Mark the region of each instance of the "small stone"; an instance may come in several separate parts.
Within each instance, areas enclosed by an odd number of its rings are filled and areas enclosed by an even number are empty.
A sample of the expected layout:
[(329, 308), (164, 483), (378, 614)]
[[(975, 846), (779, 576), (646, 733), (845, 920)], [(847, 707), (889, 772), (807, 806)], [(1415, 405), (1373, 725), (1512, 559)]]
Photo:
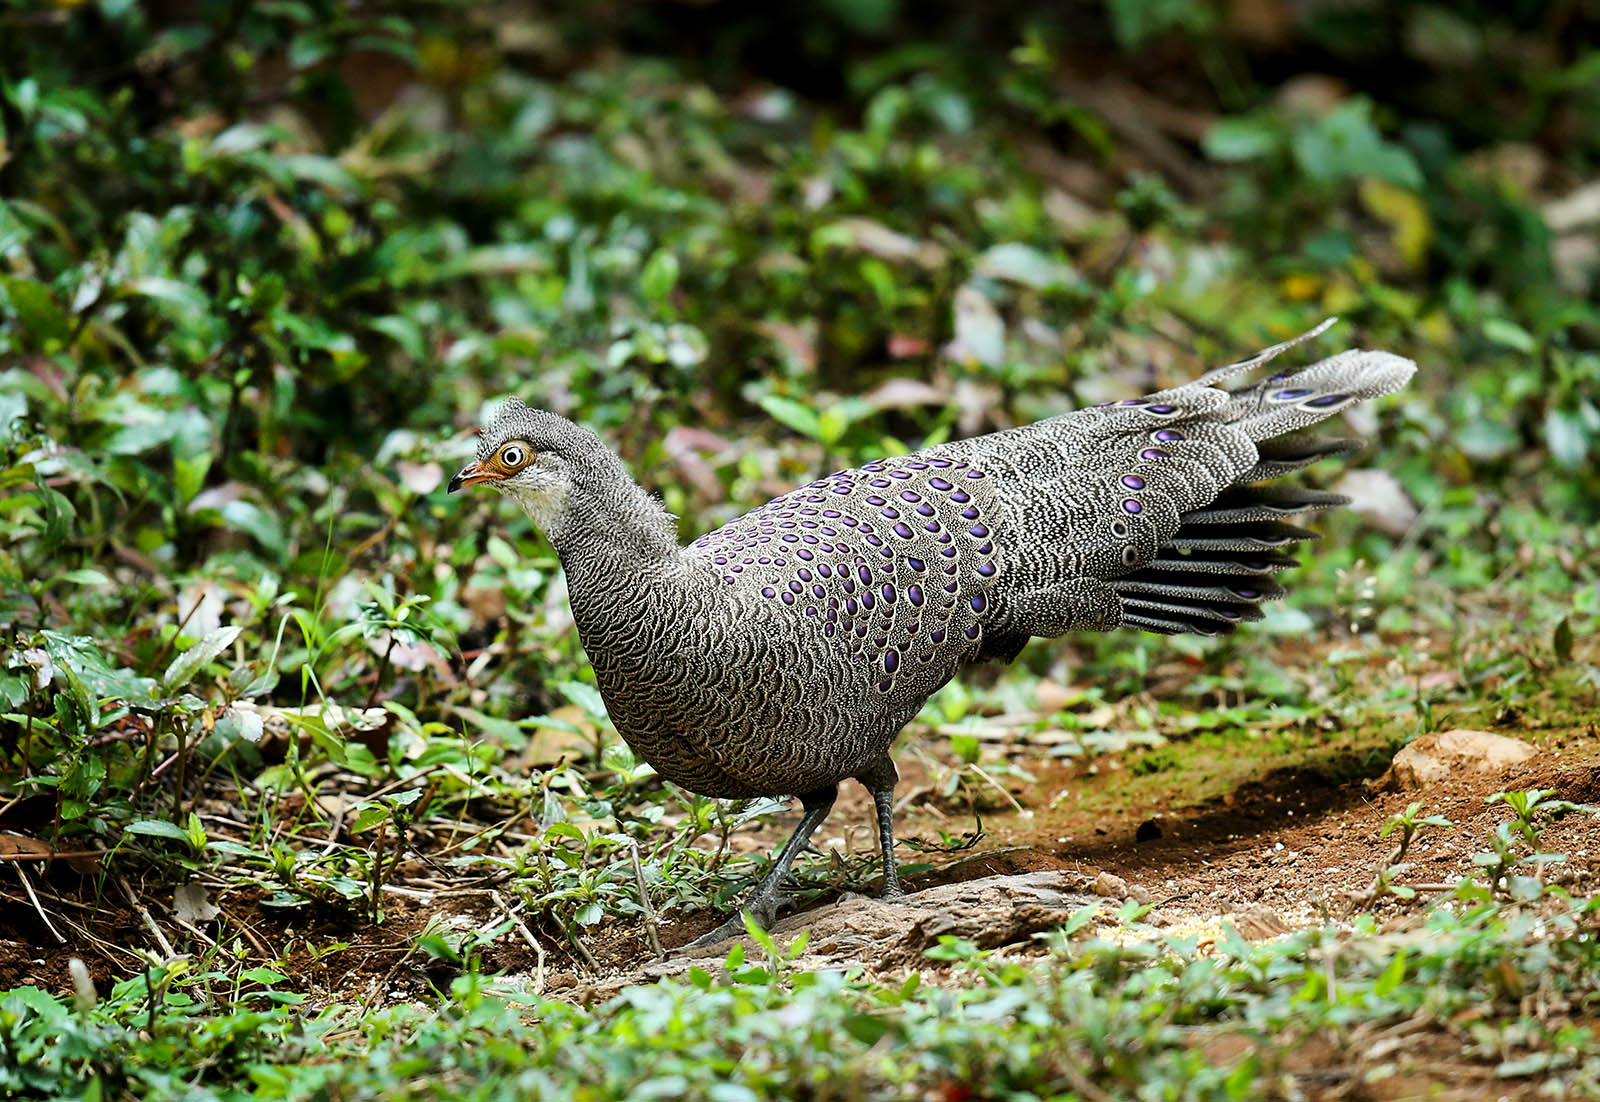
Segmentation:
[(1467, 770), (1488, 774), (1500, 773), (1535, 756), (1536, 749), (1523, 741), (1490, 732), (1466, 729), (1456, 729), (1423, 735), (1406, 746), (1395, 757), (1389, 769), (1374, 787), (1403, 790), (1427, 787)]
[(1109, 898), (1124, 899), (1128, 897), (1129, 891), (1129, 885), (1123, 879), (1108, 872), (1101, 871), (1089, 888), (1096, 895)]

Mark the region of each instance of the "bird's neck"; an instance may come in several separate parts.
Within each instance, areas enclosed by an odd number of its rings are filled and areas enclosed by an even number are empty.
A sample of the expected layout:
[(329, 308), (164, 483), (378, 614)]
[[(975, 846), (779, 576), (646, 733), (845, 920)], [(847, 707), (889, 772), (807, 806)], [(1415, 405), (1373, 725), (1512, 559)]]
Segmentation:
[(668, 570), (677, 561), (679, 548), (674, 520), (661, 504), (633, 481), (618, 458), (607, 451), (585, 467), (579, 480), (572, 486), (562, 509), (541, 523), (566, 572), (573, 594), (598, 588), (625, 588), (634, 579)]

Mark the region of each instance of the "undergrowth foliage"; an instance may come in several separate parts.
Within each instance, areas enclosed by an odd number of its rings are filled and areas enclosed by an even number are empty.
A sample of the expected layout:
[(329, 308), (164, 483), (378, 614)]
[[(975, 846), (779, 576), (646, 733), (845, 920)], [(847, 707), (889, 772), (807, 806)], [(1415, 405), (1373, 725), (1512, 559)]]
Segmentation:
[[(1393, 473), (1383, 505), (1327, 520), (1328, 539), (1260, 629), (1223, 642), (1094, 636), (1028, 652), (1013, 671), (943, 690), (922, 719), (949, 739), (932, 797), (981, 813), (1027, 766), (985, 759), (975, 722), (1032, 706), (1043, 675), (1063, 691), (1042, 720), (1063, 758), (1127, 755), (1140, 776), (1181, 770), (1190, 746), (1252, 754), (1345, 728), (1382, 728), (1386, 745), (1450, 726), (1593, 716), (1600, 684), (1600, 312), (1580, 195), (1600, 161), (1593, 17), (1547, 3), (1316, 14), (1264, 34), (1218, 4), (1104, 0), (1063, 21), (1054, 3), (920, 12), (895, 0), (850, 0), (731, 13), (727, 4), (622, 5), (603, 29), (585, 4), (0, 0), (0, 851), (10, 940), (92, 962), (74, 1000), (55, 964), (0, 1002), (0, 1090), (21, 1097), (87, 1083), (103, 1097), (224, 1097), (247, 1078), (269, 1094), (526, 1095), (581, 1079), (602, 1096), (761, 1097), (795, 1088), (859, 1095), (944, 1083), (1062, 1094), (1159, 1079), (1198, 1097), (1248, 1097), (1282, 1070), (1261, 1040), (1313, 1011), (1354, 1039), (1490, 998), (1472, 1042), (1510, 1074), (1593, 1079), (1591, 1044), (1558, 1014), (1519, 1017), (1517, 983), (1592, 1009), (1591, 902), (1564, 898), (1537, 824), (1568, 807), (1550, 792), (1507, 793), (1508, 823), (1484, 844), (1481, 892), (1411, 885), (1405, 847), (1438, 821), (1411, 810), (1367, 903), (1430, 900), (1426, 946), (1321, 929), (1269, 946), (1061, 941), (1042, 971), (995, 964), (960, 944), (942, 949), (959, 990), (785, 971), (778, 961), (631, 991), (592, 1012), (516, 993), (479, 974), (485, 943), (523, 940), (557, 965), (593, 972), (595, 943), (729, 902), (755, 869), (735, 835), (779, 805), (728, 806), (667, 788), (615, 738), (574, 638), (555, 557), (518, 515), (443, 491), (493, 400), (510, 392), (595, 427), (693, 534), (826, 469), (1167, 384), (1341, 313), (1340, 343), (1390, 347), (1422, 363), (1416, 388), (1353, 427), (1378, 441), (1357, 464)], [(374, 1008), (312, 997), (351, 937), (454, 892), (483, 904), (475, 929), (427, 928), (398, 949), (444, 976), (426, 1001)], [(860, 880), (873, 858), (846, 850), (801, 868), (802, 896)], [(914, 848), (932, 856), (977, 843), (982, 820), (966, 819)], [(1213, 1032), (1246, 1038), (1214, 1072), (1203, 1048)], [(1106, 90), (1173, 99), (1132, 119)], [(1336, 75), (1284, 80), (1283, 65), (1307, 53)], [(1286, 645), (1311, 635), (1337, 641), (1323, 663)], [(1374, 78), (1405, 65), (1430, 75), (1410, 84)]]
[[(1296, 1052), (1310, 1042), (1348, 1051), (1372, 1048), (1347, 1075), (1375, 1073), (1400, 1040), (1431, 1024), (1462, 1017), (1467, 1051), (1484, 1061), (1490, 1079), (1544, 1076), (1570, 1094), (1600, 1089), (1600, 1047), (1581, 1022), (1600, 996), (1599, 901), (1552, 888), (1504, 902), (1489, 884), (1469, 879), (1459, 887), (1456, 906), (1435, 906), (1420, 929), (1385, 935), (1365, 916), (1348, 929), (1318, 928), (1263, 943), (1249, 943), (1230, 928), (1204, 952), (1194, 937), (1091, 937), (1092, 907), (1047, 939), (1048, 953), (1027, 965), (1003, 961), (948, 935), (926, 954), (942, 982), (931, 986), (917, 970), (896, 985), (865, 979), (858, 973), (796, 971), (805, 935), (784, 947), (752, 926), (766, 959), (757, 963), (736, 947), (718, 969), (633, 988), (591, 1010), (539, 997), (482, 976), (473, 961), (431, 1002), (377, 1010), (338, 1004), (312, 1009), (269, 967), (233, 974), (172, 961), (121, 982), (103, 999), (86, 983), (75, 1000), (24, 987), (0, 1000), (0, 1089), (40, 1097), (84, 1088), (91, 1097), (284, 1097), (738, 1099), (814, 1094), (823, 1097), (925, 1097), (928, 1088), (975, 1097), (1035, 1097), (1157, 1090), (1186, 1099), (1252, 1099), (1290, 1089), (1309, 1065)], [(1538, 802), (1536, 793), (1507, 793), (1507, 799)], [(1112, 921), (1112, 935), (1141, 933)]]

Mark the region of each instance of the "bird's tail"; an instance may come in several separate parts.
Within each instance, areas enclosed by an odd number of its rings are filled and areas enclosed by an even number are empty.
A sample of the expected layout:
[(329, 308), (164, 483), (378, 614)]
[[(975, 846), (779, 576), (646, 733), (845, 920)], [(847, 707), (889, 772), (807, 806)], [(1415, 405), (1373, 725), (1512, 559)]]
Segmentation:
[[(1348, 351), (1321, 361), (1296, 373), (1279, 375), (1233, 391), (1212, 416), (1239, 428), (1256, 444), (1257, 462), (1207, 505), (1182, 514), (1179, 528), (1146, 565), (1109, 583), (1121, 600), (1124, 625), (1154, 632), (1214, 634), (1230, 631), (1240, 622), (1261, 619), (1260, 603), (1283, 595), (1284, 589), (1274, 576), (1297, 562), (1289, 552), (1300, 543), (1317, 537), (1314, 532), (1289, 522), (1292, 517), (1349, 503), (1343, 496), (1290, 485), (1262, 485), (1320, 459), (1352, 452), (1363, 444), (1359, 439), (1292, 435), (1358, 402), (1390, 393), (1405, 385), (1416, 369), (1412, 361), (1380, 351)], [(1248, 371), (1329, 327), (1331, 318), (1311, 332), (1242, 361), (1221, 367), (1180, 389), (1208, 387)]]

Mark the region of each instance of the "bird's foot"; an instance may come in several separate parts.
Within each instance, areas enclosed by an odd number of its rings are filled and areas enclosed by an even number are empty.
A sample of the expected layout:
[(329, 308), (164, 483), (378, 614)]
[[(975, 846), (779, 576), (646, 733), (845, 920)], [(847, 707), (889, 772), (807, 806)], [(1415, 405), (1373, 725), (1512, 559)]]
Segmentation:
[(686, 944), (683, 949), (695, 949), (717, 944), (732, 938), (745, 936), (747, 932), (744, 917), (746, 912), (761, 929), (769, 929), (774, 924), (780, 900), (776, 895), (770, 896), (757, 895), (725, 921), (714, 929)]

